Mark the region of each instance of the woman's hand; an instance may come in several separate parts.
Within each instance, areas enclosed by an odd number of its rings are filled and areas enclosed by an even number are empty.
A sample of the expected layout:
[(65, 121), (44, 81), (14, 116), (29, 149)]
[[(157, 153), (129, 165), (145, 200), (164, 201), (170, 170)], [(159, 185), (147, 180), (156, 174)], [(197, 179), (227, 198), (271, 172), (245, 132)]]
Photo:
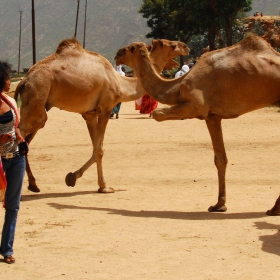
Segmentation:
[(17, 134), (17, 139), (19, 143), (24, 142), (24, 139), (21, 134)]

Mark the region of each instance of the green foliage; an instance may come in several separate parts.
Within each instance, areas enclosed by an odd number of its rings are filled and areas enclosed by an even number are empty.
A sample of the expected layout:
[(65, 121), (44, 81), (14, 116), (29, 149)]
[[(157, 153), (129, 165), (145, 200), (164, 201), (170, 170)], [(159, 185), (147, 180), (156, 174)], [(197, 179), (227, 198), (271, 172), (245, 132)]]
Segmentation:
[(225, 44), (221, 34), (221, 29), (225, 36), (226, 45), (231, 45), (233, 41), (233, 27), (235, 18), (240, 11), (247, 12), (251, 10), (252, 0), (201, 0), (197, 1), (187, 0), (144, 0), (139, 13), (143, 13), (143, 17), (148, 19), (148, 25), (151, 29), (151, 32), (146, 35), (149, 38), (165, 38), (170, 39), (179, 38), (183, 41), (187, 42), (192, 35), (204, 35), (206, 32), (211, 50), (215, 48), (215, 40), (218, 36), (220, 46)]
[(146, 24), (151, 28), (151, 32), (146, 35), (147, 38), (170, 38), (168, 39), (173, 40), (178, 36), (178, 32), (175, 28), (172, 12), (170, 5), (172, 1), (166, 0), (144, 0), (139, 12), (143, 14), (143, 17), (148, 19)]
[(194, 58), (196, 58), (200, 56), (203, 49), (208, 44), (206, 36), (200, 35), (192, 35), (188, 41), (188, 46), (190, 49), (190, 55)]

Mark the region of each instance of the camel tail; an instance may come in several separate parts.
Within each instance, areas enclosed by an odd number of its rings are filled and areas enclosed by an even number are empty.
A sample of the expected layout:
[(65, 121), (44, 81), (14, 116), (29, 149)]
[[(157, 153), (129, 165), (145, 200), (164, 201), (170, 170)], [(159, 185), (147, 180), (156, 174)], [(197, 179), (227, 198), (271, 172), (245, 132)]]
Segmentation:
[(21, 80), (17, 87), (15, 91), (14, 98), (17, 102), (18, 100), (18, 96), (22, 91), (25, 85), (26, 81), (26, 79), (22, 79), (24, 80)]

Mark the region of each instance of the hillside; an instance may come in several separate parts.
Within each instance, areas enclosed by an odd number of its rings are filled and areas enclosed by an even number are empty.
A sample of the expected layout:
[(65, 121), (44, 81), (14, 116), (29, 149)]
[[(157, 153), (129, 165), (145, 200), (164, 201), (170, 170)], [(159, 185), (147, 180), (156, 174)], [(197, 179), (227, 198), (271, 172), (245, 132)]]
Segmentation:
[[(97, 52), (111, 60), (119, 48), (128, 43), (136, 40), (143, 41), (147, 41), (145, 35), (148, 31), (146, 25), (146, 21), (138, 12), (143, 0), (104, 0), (100, 1), (96, 0), (90, 0), (87, 5), (86, 43), (85, 45), (86, 49)], [(35, 7), (36, 29), (36, 57), (37, 61), (49, 55), (55, 51), (58, 44), (62, 39), (74, 36), (76, 19), (77, 5), (77, 0), (35, 0)], [(22, 17), (21, 48), (21, 69), (32, 66), (33, 57), (32, 50), (31, 1), (5, 0), (0, 0), (1, 7), (0, 18), (1, 37), (0, 46), (0, 58), (8, 58), (13, 65), (13, 69), (17, 69), (19, 48), (19, 37), (20, 15), (19, 10), (23, 11)], [(80, 0), (79, 17), (77, 32), (77, 38), (83, 43), (85, 0)]]
[(252, 8), (253, 8), (251, 12), (250, 11), (250, 15), (253, 15), (253, 13), (257, 12), (261, 13), (262, 11), (264, 15), (275, 15), (279, 16), (280, 14), (280, 1), (278, 0), (253, 0)]
[[(149, 30), (146, 24), (146, 20), (138, 12), (143, 0), (89, 0), (87, 6), (86, 43), (85, 45), (86, 49), (97, 52), (104, 56), (112, 62), (116, 51), (121, 47), (133, 41), (141, 41), (150, 42), (145, 37)], [(58, 44), (62, 39), (74, 36), (76, 18), (77, 4), (77, 0), (35, 0), (35, 6), (36, 28), (36, 57), (37, 61), (49, 55), (54, 52)], [(31, 67), (33, 59), (32, 50), (31, 1), (5, 0), (0, 0), (1, 7), (0, 16), (0, 28), (1, 32), (0, 49), (0, 55), (1, 59), (8, 59), (13, 65), (13, 69), (17, 69), (18, 65), (19, 43), (20, 10), (23, 11), (22, 18), (21, 49), (20, 70)], [(248, 14), (252, 15), (255, 11), (262, 12), (266, 15), (279, 15), (280, 9), (280, 4), (279, 0), (253, 0), (253, 10)], [(83, 43), (85, 0), (80, 0), (79, 21), (78, 20), (77, 38)]]

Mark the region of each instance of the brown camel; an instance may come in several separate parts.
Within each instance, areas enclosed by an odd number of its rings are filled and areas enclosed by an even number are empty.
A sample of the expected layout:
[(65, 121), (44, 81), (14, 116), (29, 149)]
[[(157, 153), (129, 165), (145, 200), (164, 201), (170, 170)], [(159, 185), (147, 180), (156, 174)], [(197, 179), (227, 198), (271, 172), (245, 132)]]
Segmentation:
[[(105, 193), (110, 192), (114, 192), (113, 188), (107, 188), (104, 180), (102, 167), (103, 147), (103, 142), (106, 126), (109, 119), (112, 108), (119, 102), (126, 102), (138, 99), (146, 93), (137, 78), (131, 78), (122, 76), (115, 70), (107, 59), (96, 53), (85, 50), (75, 38), (63, 40), (59, 45), (55, 53), (48, 57), (40, 61), (30, 69), (26, 77), (18, 86), (15, 93), (15, 100), (20, 93), (21, 99), (21, 122), (20, 127), (23, 136), (29, 144), (39, 129), (44, 127), (47, 117), (46, 112), (55, 107), (71, 112), (79, 113), (85, 119), (92, 142), (93, 148), (93, 153), (90, 159), (79, 169), (73, 173), (67, 174), (65, 181), (68, 186), (74, 186), (76, 182), (91, 165), (96, 161), (97, 165), (99, 192)], [(152, 40), (153, 49), (150, 53), (152, 63), (160, 72), (170, 59), (180, 55), (188, 55), (189, 50), (186, 44), (178, 41), (158, 40)], [(33, 175), (27, 158), (27, 172), (29, 184), (28, 189), (34, 192), (40, 192)]]
[[(115, 58), (117, 65), (121, 63), (128, 65), (132, 68), (145, 89), (153, 98), (162, 103), (170, 105), (170, 107), (155, 110), (152, 115), (156, 121), (172, 120), (179, 120), (195, 118), (205, 120), (211, 137), (214, 151), (214, 161), (218, 172), (219, 190), (217, 204), (207, 209), (211, 211), (226, 211), (226, 194), (225, 175), (227, 163), (227, 158), (223, 140), (221, 121), (225, 119), (235, 118), (243, 114), (271, 105), (280, 106), (280, 55), (266, 41), (259, 37), (250, 36), (236, 45), (204, 54), (188, 73), (176, 79), (166, 80), (159, 76), (150, 62), (144, 43), (135, 42), (119, 50)], [(267, 215), (276, 215), (280, 213), (280, 197), (272, 209), (267, 211)]]
[(280, 46), (280, 30), (279, 28), (277, 29), (272, 29), (270, 30), (261, 37), (263, 38), (269, 43), (270, 43), (273, 48), (279, 48)]

